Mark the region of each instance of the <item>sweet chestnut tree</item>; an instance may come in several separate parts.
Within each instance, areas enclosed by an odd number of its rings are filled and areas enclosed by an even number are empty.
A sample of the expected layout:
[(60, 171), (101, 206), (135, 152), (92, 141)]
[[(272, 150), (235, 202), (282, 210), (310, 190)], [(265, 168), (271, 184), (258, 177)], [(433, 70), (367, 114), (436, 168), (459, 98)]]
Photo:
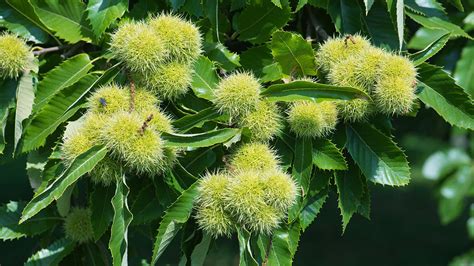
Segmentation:
[[(301, 236), (314, 220), (332, 190), (336, 192), (344, 232), (355, 213), (370, 218), (370, 185), (384, 185), (389, 189), (410, 184), (410, 169), (408, 160), (392, 135), (392, 118), (402, 116), (424, 119), (416, 114), (420, 108), (431, 108), (450, 124), (470, 130), (474, 129), (474, 104), (468, 93), (442, 67), (432, 64), (433, 58), (451, 41), (465, 43), (472, 38), (462, 27), (449, 19), (450, 11), (464, 17), (462, 1), (344, 0), (339, 1), (317, 0), (178, 0), (163, 1), (141, 0), (0, 0), (0, 149), (3, 161), (27, 157), (26, 169), (34, 195), (29, 202), (13, 200), (0, 207), (0, 239), (4, 241), (32, 236), (40, 243), (25, 263), (29, 265), (83, 264), (122, 265), (142, 263), (156, 265), (172, 241), (179, 241), (182, 250), (171, 251), (179, 265), (202, 265), (215, 239), (226, 237), (238, 241), (241, 265), (291, 265)], [(153, 240), (145, 252), (134, 234), (143, 235)], [(417, 49), (409, 49), (406, 40), (417, 43)], [(457, 79), (465, 86), (468, 73)]]

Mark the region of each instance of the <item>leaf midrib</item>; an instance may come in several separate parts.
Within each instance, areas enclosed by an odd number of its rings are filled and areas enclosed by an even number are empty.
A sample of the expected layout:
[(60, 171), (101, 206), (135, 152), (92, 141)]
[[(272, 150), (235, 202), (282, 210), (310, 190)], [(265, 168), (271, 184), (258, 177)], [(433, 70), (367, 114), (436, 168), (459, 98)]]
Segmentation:
[[(306, 76), (306, 74), (301, 63), (300, 63), (298, 59), (295, 55), (292, 50), (288, 45), (283, 39), (281, 36), (278, 36), (279, 40), (286, 46), (288, 50), (291, 54), (294, 59), (297, 63), (299, 67), (301, 70), (303, 76)], [(291, 40), (291, 37), (290, 38)]]

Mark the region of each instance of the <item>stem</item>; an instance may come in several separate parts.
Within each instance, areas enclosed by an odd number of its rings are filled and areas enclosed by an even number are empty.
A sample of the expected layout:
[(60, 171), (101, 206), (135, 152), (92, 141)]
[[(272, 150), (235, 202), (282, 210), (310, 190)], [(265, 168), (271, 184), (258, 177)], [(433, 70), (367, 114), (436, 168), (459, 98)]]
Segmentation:
[(153, 114), (150, 114), (144, 122), (139, 132), (140, 132), (140, 135), (143, 135), (144, 133), (144, 132), (148, 126), (150, 121), (153, 119)]
[(64, 46), (53, 46), (55, 47), (41, 48), (41, 49), (37, 51), (33, 51), (33, 53), (36, 57), (37, 56), (51, 52), (55, 52), (60, 50), (64, 48)]
[(321, 24), (316, 18), (313, 13), (310, 7), (306, 5), (306, 9), (310, 18), (312, 24), (317, 34), (318, 35), (320, 36), (322, 41), (323, 41), (329, 38), (329, 36), (325, 30), (323, 28)]

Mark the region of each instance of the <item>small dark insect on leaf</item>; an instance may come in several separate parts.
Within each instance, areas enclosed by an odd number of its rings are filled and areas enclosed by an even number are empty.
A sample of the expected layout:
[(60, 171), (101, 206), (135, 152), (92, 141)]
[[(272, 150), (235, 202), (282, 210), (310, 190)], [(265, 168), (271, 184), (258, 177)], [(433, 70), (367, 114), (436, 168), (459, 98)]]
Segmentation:
[(108, 106), (107, 105), (106, 99), (101, 97), (99, 100), (102, 106), (104, 107)]

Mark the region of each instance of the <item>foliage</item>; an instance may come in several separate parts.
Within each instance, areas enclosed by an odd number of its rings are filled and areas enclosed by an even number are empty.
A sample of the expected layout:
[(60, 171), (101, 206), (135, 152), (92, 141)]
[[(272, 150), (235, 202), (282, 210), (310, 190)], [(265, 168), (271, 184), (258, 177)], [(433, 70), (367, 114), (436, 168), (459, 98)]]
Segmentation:
[[(0, 207), (0, 238), (5, 241), (29, 236), (38, 240), (39, 245), (25, 264), (54, 265), (61, 263), (135, 265), (141, 260), (156, 265), (174, 241), (181, 241), (182, 253), (176, 260), (186, 264), (202, 265), (215, 238), (233, 234), (240, 247), (240, 265), (291, 265), (302, 233), (312, 224), (331, 193), (336, 193), (342, 220), (342, 231), (350, 230), (350, 220), (356, 213), (370, 219), (370, 185), (404, 186), (410, 183), (409, 160), (392, 134), (394, 114), (424, 119), (418, 112), (421, 108), (430, 108), (451, 125), (468, 130), (474, 129), (474, 97), (472, 22), (474, 4), (451, 1), (353, 0), (330, 1), (326, 0), (206, 0), (202, 1), (100, 0), (82, 1), (0, 0), (0, 30), (29, 51), (0, 65), (0, 96), (0, 160), (16, 159), (28, 153), (29, 162), (39, 173), (31, 177), (34, 196), (28, 203), (12, 201)], [(436, 153), (428, 161), (423, 174), (439, 183), (440, 211), (443, 222), (448, 223), (462, 212), (465, 197), (472, 196), (474, 190), (472, 156), (461, 150)], [(80, 242), (60, 224), (78, 209), (87, 211), (87, 221), (75, 218), (74, 228), (93, 228)], [(136, 232), (152, 238), (148, 258), (132, 258), (128, 253), (138, 243), (128, 236)], [(224, 188), (212, 187), (208, 176), (224, 175)], [(443, 59), (454, 56), (460, 60), (450, 66)], [(400, 99), (400, 83), (409, 99)], [(463, 47), (461, 53), (453, 55), (451, 47)], [(203, 193), (215, 190), (223, 191), (208, 197)], [(474, 232), (472, 218), (468, 222), (470, 232)]]

